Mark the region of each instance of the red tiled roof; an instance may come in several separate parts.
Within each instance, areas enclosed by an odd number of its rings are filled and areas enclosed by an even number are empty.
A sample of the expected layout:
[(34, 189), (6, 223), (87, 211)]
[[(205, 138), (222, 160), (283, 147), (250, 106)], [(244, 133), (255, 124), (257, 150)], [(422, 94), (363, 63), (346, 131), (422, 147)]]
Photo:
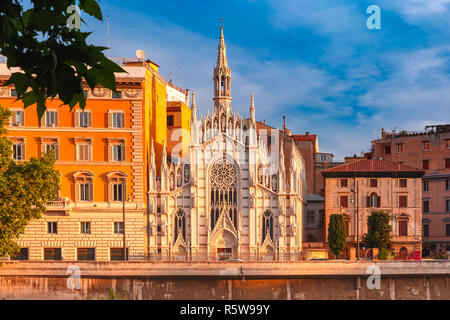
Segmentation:
[(293, 138), (297, 141), (310, 141), (314, 143), (316, 142), (316, 139), (317, 135), (315, 134), (311, 134), (307, 135), (292, 135)]
[(385, 159), (377, 160), (360, 159), (356, 161), (347, 163), (331, 168), (327, 169), (323, 171), (325, 173), (330, 172), (418, 172), (416, 173), (423, 172), (423, 170), (407, 165)]

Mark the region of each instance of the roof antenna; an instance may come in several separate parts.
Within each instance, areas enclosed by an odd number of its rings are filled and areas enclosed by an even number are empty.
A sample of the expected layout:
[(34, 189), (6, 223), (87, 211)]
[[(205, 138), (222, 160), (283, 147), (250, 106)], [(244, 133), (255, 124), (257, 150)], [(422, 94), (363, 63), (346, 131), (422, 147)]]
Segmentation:
[(173, 66), (169, 65), (169, 82), (172, 83), (173, 83), (173, 74), (172, 67)]
[(111, 16), (107, 15), (107, 40), (108, 54), (108, 58), (112, 57), (111, 56), (110, 41), (110, 28), (109, 17)]

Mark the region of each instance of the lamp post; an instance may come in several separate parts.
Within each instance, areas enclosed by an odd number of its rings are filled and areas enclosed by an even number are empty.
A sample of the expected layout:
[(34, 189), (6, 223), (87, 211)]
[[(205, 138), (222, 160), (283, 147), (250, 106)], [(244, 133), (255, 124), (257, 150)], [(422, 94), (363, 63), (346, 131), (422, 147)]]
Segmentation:
[(126, 178), (122, 178), (122, 195), (123, 213), (123, 244), (124, 256), (124, 260), (128, 260), (126, 249), (126, 245), (125, 228), (125, 207), (126, 189)]
[(356, 211), (356, 242), (357, 242), (356, 251), (356, 259), (359, 260), (359, 212), (358, 201), (359, 187), (358, 182), (355, 177), (356, 183), (356, 193), (354, 189), (351, 189), (351, 193), (352, 191), (354, 195), (354, 208), (355, 208), (356, 206), (356, 210), (353, 210)]

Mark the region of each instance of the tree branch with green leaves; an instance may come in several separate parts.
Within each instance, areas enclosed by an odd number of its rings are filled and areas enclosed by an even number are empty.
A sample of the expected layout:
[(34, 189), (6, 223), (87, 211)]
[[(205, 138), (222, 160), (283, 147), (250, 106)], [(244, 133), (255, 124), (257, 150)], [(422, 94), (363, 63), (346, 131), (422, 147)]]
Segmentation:
[(53, 99), (57, 97), (62, 101), (62, 105), (69, 105), (71, 110), (78, 104), (83, 110), (86, 104), (83, 86), (84, 81), (92, 90), (98, 86), (102, 86), (116, 92), (115, 73), (127, 72), (106, 57), (102, 52), (109, 48), (87, 44), (87, 38), (91, 33), (82, 31), (68, 26), (67, 22), (71, 15), (66, 8), (77, 4), (80, 10), (100, 21), (104, 20), (98, 0), (30, 0), (30, 5), (25, 8), (22, 1), (0, 1), (0, 53), (6, 57), (8, 68), (18, 67), (20, 71), (14, 72), (4, 85), (14, 85), (17, 92), (17, 100), (23, 101), (25, 107), (37, 104), (37, 114), (40, 121), (46, 109), (46, 98)]

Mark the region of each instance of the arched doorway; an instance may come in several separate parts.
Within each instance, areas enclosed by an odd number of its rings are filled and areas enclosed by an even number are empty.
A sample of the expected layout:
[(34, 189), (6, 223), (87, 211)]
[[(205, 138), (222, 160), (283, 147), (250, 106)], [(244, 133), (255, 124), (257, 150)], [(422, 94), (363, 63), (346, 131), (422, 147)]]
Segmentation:
[(213, 238), (211, 247), (212, 251), (216, 258), (216, 260), (227, 260), (233, 258), (237, 253), (237, 240), (233, 234), (225, 229), (216, 234), (217, 235)]

